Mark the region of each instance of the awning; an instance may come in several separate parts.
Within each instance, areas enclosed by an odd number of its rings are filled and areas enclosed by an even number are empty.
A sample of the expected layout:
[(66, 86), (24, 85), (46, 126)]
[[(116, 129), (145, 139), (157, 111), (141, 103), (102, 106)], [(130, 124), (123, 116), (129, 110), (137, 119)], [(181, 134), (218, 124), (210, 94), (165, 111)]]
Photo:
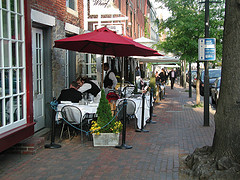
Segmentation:
[(160, 63), (164, 63), (162, 64), (167, 63), (165, 64), (172, 63), (178, 63), (180, 61), (179, 58), (175, 57), (163, 56), (151, 56), (147, 57), (137, 56), (133, 56), (133, 58), (140, 62), (145, 62)]

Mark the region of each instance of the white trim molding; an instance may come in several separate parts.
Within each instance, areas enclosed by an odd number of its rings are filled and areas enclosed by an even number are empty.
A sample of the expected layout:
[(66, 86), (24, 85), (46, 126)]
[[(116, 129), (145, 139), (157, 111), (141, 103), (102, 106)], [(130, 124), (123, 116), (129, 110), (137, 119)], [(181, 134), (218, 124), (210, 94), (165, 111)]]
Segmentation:
[(31, 9), (31, 18), (33, 22), (35, 22), (46, 25), (51, 26), (55, 26), (55, 17), (49, 15), (33, 9)]
[(65, 23), (65, 30), (71, 32), (72, 33), (79, 34), (80, 30), (80, 28), (76, 26), (69, 23)]

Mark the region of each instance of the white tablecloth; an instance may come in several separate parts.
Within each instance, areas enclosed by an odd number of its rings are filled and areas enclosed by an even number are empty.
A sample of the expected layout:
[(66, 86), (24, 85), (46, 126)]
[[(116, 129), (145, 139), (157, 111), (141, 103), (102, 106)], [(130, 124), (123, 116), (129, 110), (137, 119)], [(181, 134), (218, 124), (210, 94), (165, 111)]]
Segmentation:
[(62, 108), (67, 105), (71, 105), (77, 107), (81, 110), (82, 114), (82, 116), (83, 118), (85, 114), (88, 113), (96, 113), (97, 111), (98, 103), (94, 103), (86, 105), (79, 105), (79, 103), (73, 103), (69, 104), (58, 104), (57, 109), (58, 113), (56, 115), (56, 121), (60, 120), (62, 118), (61, 111)]
[[(139, 129), (141, 129), (142, 119), (142, 97), (137, 97), (139, 98), (126, 98), (132, 100), (136, 103), (135, 117), (136, 116), (137, 118), (137, 125)], [(146, 122), (150, 117), (150, 96), (145, 96), (144, 114), (144, 119), (143, 123), (144, 122), (143, 126), (147, 125), (146, 124)], [(124, 99), (119, 99), (116, 104), (117, 106), (118, 104), (121, 100), (122, 100)]]

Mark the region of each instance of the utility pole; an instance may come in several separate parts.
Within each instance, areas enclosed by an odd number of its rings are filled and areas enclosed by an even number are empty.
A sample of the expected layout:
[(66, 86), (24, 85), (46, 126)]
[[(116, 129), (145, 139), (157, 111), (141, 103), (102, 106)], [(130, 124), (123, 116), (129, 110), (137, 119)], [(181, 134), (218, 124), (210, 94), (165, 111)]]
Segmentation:
[(192, 79), (191, 66), (191, 62), (189, 62), (189, 69), (188, 73), (189, 83), (189, 98), (192, 98), (192, 81), (191, 83)]
[[(209, 76), (208, 63), (206, 60), (204, 63), (205, 68), (204, 83), (204, 126), (209, 126)], [(209, 0), (206, 0), (205, 3), (205, 38), (209, 38)]]
[[(208, 63), (206, 60), (204, 63), (205, 68), (204, 81), (204, 126), (209, 126), (209, 94), (210, 96), (209, 87), (209, 72)], [(213, 1), (205, 0), (205, 2), (199, 2), (201, 3), (205, 3), (205, 38), (209, 38), (210, 34), (209, 33), (209, 4), (212, 3), (220, 3), (222, 2)]]

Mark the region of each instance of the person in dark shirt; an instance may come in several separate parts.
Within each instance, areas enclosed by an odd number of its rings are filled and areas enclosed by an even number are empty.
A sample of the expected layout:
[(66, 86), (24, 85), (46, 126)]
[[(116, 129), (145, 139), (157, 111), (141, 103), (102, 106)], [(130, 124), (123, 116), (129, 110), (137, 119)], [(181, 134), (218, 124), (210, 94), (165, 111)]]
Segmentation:
[(173, 89), (175, 81), (176, 77), (177, 79), (176, 71), (173, 70), (175, 69), (172, 69), (169, 74), (171, 82), (171, 89)]
[(78, 103), (82, 98), (82, 93), (78, 91), (78, 83), (76, 81), (72, 81), (74, 82), (71, 82), (70, 87), (71, 88), (62, 90), (60, 95), (57, 100), (59, 104), (60, 103), (62, 102), (60, 101), (70, 101), (74, 103)]
[(161, 84), (165, 84), (166, 83), (166, 79), (167, 79), (166, 73), (164, 68), (162, 68), (161, 73), (159, 75)]

